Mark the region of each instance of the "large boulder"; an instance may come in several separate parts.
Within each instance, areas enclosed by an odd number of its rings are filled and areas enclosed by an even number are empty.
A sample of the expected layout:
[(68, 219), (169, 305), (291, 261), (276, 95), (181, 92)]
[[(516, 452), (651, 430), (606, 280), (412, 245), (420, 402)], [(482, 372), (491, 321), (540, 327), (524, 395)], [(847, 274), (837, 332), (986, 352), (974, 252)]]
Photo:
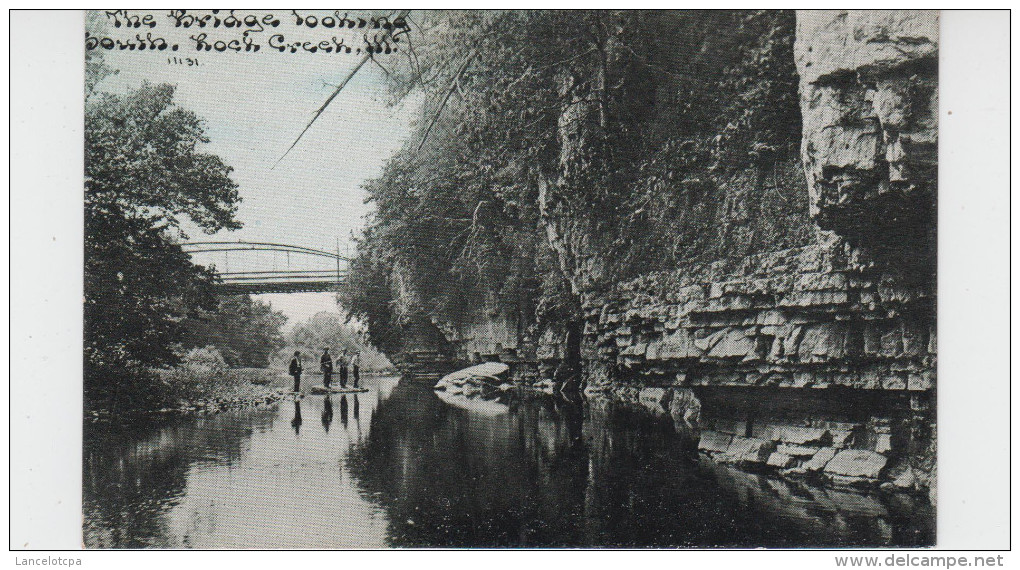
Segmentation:
[(509, 372), (509, 366), (503, 363), (491, 362), (473, 366), (448, 374), (439, 380), (433, 390), (448, 391), (456, 391), (460, 388), (462, 392), (467, 385), (478, 389), (482, 389), (488, 386), (496, 387), (507, 380)]
[(877, 480), (887, 461), (886, 457), (873, 451), (856, 449), (846, 449), (838, 452), (826, 465), (824, 469), (825, 474), (845, 477)]
[(728, 449), (723, 456), (723, 460), (735, 463), (765, 463), (775, 449), (775, 443), (771, 441), (762, 439), (742, 437), (737, 436), (733, 438)]

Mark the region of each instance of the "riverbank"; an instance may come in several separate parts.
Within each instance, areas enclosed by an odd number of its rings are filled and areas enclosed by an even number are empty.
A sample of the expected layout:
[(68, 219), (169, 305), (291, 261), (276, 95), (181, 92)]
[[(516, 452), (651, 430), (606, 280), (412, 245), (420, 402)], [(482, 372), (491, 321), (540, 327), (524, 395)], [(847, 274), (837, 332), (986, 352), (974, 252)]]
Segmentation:
[[(116, 415), (135, 415), (181, 413), (215, 413), (228, 409), (272, 404), (284, 397), (288, 389), (288, 378), (283, 370), (252, 368), (221, 369), (202, 367), (179, 367), (170, 369), (153, 369), (148, 371), (154, 384), (153, 390), (159, 392), (162, 404), (157, 407), (148, 407), (131, 402), (121, 402), (116, 407)], [(114, 405), (108, 404), (94, 409), (86, 410), (85, 415), (87, 419), (99, 420), (114, 415)]]
[[(148, 371), (154, 383), (153, 390), (159, 391), (162, 405), (147, 407), (136, 402), (121, 402), (116, 406), (109, 404), (85, 411), (85, 418), (93, 421), (128, 415), (175, 414), (213, 414), (231, 409), (264, 407), (273, 405), (291, 393), (293, 380), (284, 370), (273, 368), (233, 368), (221, 369), (202, 367), (181, 367), (169, 369), (155, 369)], [(313, 373), (302, 376), (303, 392), (314, 384), (321, 384), (321, 373)], [(361, 376), (385, 375), (385, 372), (366, 372)]]
[(882, 490), (926, 497), (933, 506), (936, 502), (935, 438), (929, 403), (903, 394), (878, 394), (838, 388), (807, 391), (774, 387), (712, 387), (642, 386), (621, 382), (606, 382), (587, 386), (584, 395), (589, 401), (602, 399), (644, 410), (656, 416), (671, 418), (678, 432), (687, 433), (697, 442), (697, 448), (702, 456), (717, 463), (734, 466), (752, 472), (764, 472), (783, 479), (812, 481), (826, 486), (864, 490)]
[[(560, 395), (568, 402), (584, 400), (593, 407), (631, 408), (652, 416), (670, 419), (677, 434), (689, 442), (688, 450), (716, 463), (786, 480), (810, 482), (827, 487), (853, 489), (866, 493), (878, 490), (926, 498), (935, 505), (935, 435), (930, 412), (931, 404), (915, 395), (855, 390), (840, 387), (807, 390), (778, 387), (649, 386), (618, 380), (591, 383), (578, 394), (548, 379), (535, 382), (523, 379), (519, 369), (516, 383), (496, 386), (494, 382), (461, 378), (452, 373), (435, 386), (437, 397), (452, 405), (468, 409), (502, 411), (514, 396), (536, 394)], [(460, 371), (462, 375), (478, 366)]]

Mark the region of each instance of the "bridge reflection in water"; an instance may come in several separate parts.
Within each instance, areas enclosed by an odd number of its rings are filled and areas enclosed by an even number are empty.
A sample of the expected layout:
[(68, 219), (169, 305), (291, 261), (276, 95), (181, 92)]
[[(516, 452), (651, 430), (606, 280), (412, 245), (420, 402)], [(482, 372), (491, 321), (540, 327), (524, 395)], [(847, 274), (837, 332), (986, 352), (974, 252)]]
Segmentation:
[[(230, 252), (260, 252), (285, 253), (287, 269), (274, 268), (239, 271), (230, 271), (228, 262), (226, 271), (217, 269), (218, 280), (215, 286), (218, 293), (227, 294), (295, 293), (304, 292), (333, 292), (338, 291), (347, 275), (348, 258), (337, 253), (313, 248), (268, 242), (230, 241), (201, 241), (182, 244), (184, 251), (190, 254), (212, 254), (223, 253), (227, 261)], [(301, 268), (293, 269), (289, 267), (291, 254), (299, 258), (335, 261), (335, 267), (323, 268)], [(250, 270), (251, 262), (244, 267)]]

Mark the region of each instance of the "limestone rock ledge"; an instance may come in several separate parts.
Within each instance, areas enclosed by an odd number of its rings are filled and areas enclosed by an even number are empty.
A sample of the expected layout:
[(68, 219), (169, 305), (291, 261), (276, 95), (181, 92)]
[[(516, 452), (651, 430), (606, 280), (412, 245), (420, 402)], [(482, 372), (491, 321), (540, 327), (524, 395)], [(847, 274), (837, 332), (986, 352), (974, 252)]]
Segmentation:
[(593, 369), (592, 383), (613, 377), (653, 385), (698, 386), (767, 386), (817, 389), (838, 386), (867, 390), (930, 391), (935, 387), (936, 339), (933, 298), (924, 287), (905, 287), (851, 251), (837, 238), (821, 244), (753, 256), (665, 274), (652, 274), (628, 283), (608, 294), (586, 298), (585, 348)]
[[(703, 456), (719, 463), (794, 480), (807, 480), (832, 486), (863, 489), (880, 488), (922, 496), (928, 493), (934, 504), (934, 428), (927, 408), (914, 410), (910, 398), (883, 400), (872, 406), (842, 402), (835, 405), (819, 405), (820, 393), (793, 389), (748, 389), (721, 388), (712, 393), (711, 388), (641, 387), (631, 384), (616, 382), (588, 387), (586, 394), (591, 404), (605, 406), (619, 405), (628, 406), (671, 421), (678, 434), (684, 435)], [(806, 394), (813, 394), (813, 398), (801, 398)]]
[(839, 486), (864, 487), (884, 486), (921, 493), (933, 488), (935, 447), (933, 402), (936, 379), (936, 337), (934, 299), (929, 287), (905, 285), (859, 250), (830, 234), (814, 245), (713, 263), (668, 273), (646, 275), (606, 293), (584, 297), (586, 317), (584, 344), (588, 393), (631, 402), (655, 413), (668, 413), (679, 428), (697, 433), (700, 450), (715, 461), (745, 468), (771, 470), (784, 476), (820, 479)]

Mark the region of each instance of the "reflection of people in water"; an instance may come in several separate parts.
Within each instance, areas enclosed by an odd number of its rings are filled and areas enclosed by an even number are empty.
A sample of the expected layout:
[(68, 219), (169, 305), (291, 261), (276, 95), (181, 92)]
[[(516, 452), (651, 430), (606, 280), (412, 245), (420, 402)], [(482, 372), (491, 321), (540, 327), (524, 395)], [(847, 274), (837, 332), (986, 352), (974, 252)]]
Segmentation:
[(356, 429), (356, 441), (361, 441), (361, 435), (359, 415), (359, 401), (357, 393), (352, 394), (353, 404), (353, 413), (354, 425)]
[(348, 405), (346, 395), (341, 395), (340, 410), (341, 422), (346, 429), (348, 422)]
[(292, 420), (291, 424), (295, 432), (295, 434), (299, 435), (300, 427), (302, 423), (301, 409), (301, 405), (299, 400), (294, 400), (295, 407), (294, 416)]
[(330, 396), (327, 393), (324, 400), (323, 410), (321, 418), (322, 424), (326, 432), (328, 432), (334, 415), (333, 408)]
[(323, 383), (325, 388), (330, 388), (332, 372), (333, 372), (333, 361), (328, 348), (325, 348), (320, 359), (320, 369), (323, 374)]

